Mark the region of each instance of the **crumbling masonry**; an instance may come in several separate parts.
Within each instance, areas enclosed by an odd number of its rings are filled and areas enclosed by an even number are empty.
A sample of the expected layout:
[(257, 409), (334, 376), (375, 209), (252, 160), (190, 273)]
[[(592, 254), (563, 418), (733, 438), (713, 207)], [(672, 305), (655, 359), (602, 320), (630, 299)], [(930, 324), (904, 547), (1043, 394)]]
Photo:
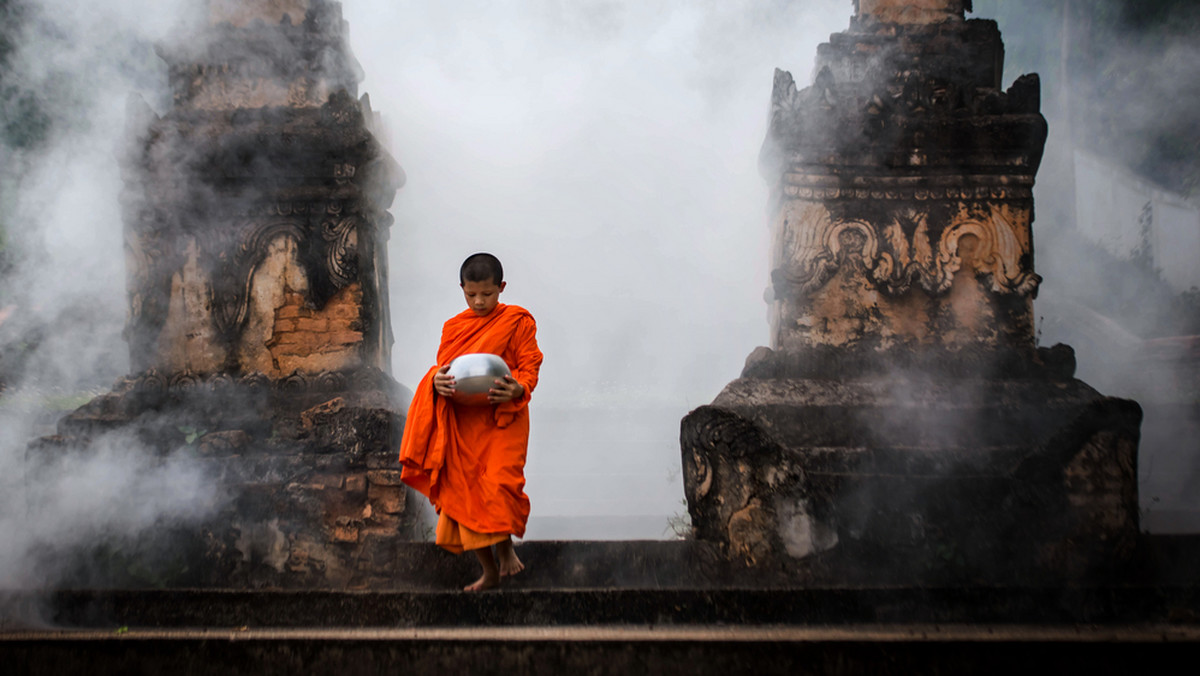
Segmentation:
[(388, 306), (386, 245), (392, 218), (387, 212), (404, 174), (375, 136), (378, 124), (366, 97), (357, 98), (360, 68), (348, 49), (340, 4), (323, 0), (260, 0), (256, 2), (209, 2), (209, 24), (194, 40), (158, 49), (168, 68), (172, 105), (160, 118), (139, 98), (128, 107), (128, 153), (122, 160), (129, 304), (127, 330), (133, 372), (112, 390), (63, 420), (58, 437), (41, 441), (46, 447), (75, 447), (110, 429), (131, 429), (160, 451), (191, 445), (228, 501), (216, 517), (174, 545), (187, 554), (185, 583), (228, 586), (355, 586), (390, 577), (398, 561), (393, 548), (417, 528), (392, 450), (403, 426), (399, 386), (390, 378), (391, 334)]
[(799, 581), (865, 578), (1002, 580), (1109, 574), (1128, 560), (1137, 536), (1136, 453), (1141, 413), (1135, 402), (1105, 398), (1073, 377), (1074, 356), (1068, 347), (1037, 348), (1032, 306), (1041, 277), (1034, 271), (1032, 188), (1047, 133), (1036, 74), (1019, 77), (1007, 91), (1001, 90), (1004, 49), (994, 21), (964, 19), (964, 0), (859, 0), (849, 29), (819, 47), (814, 83), (800, 90), (787, 72), (777, 71), (760, 168), (771, 186), (772, 226), (771, 346), (751, 353), (744, 371), (713, 402), (690, 413), (681, 426), (685, 488), (696, 537), (720, 544), (730, 559)]

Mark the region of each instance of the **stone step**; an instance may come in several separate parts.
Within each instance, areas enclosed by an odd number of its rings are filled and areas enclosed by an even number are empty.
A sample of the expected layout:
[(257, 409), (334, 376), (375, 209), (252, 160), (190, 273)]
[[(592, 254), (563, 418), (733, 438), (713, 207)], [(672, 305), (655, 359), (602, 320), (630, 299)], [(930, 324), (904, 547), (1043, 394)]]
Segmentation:
[(1151, 665), (1183, 664), (1195, 658), (1200, 641), (1200, 630), (1194, 627), (1127, 625), (1103, 627), (1086, 626), (938, 625), (806, 627), (752, 626), (739, 627), (626, 625), (616, 626), (321, 629), (267, 629), (237, 628), (170, 630), (41, 631), (0, 634), (0, 657), (8, 674), (36, 676), (74, 673), (105, 674), (254, 675), (334, 674), (341, 676), (392, 673), (417, 674), (472, 673), (674, 674), (917, 673), (1018, 673), (1033, 664), (1051, 672), (1100, 674), (1139, 673)]
[[(1135, 414), (1116, 404), (1106, 404), (1096, 392), (1079, 381), (1008, 380), (1004, 381), (966, 380), (910, 382), (886, 379), (838, 382), (799, 379), (785, 380), (740, 379), (729, 384), (713, 405), (755, 421), (772, 438), (794, 448), (830, 446), (899, 447), (958, 447), (969, 451), (1017, 445), (1040, 448), (1081, 417), (1130, 416)], [(1141, 420), (1137, 410), (1135, 424)]]
[(764, 625), (799, 626), (936, 623), (1090, 624), (1197, 622), (1200, 618), (1200, 586), (1159, 584), (1098, 587), (883, 587), (783, 589), (518, 589), (509, 587), (483, 593), (410, 591), (380, 592), (197, 590), (65, 590), (46, 594), (10, 593), (4, 601), (11, 618), (0, 628), (15, 629), (49, 625), (63, 628), (115, 630), (119, 627), (174, 629), (199, 627), (299, 629), (316, 627), (367, 628), (587, 626), (747, 626)]

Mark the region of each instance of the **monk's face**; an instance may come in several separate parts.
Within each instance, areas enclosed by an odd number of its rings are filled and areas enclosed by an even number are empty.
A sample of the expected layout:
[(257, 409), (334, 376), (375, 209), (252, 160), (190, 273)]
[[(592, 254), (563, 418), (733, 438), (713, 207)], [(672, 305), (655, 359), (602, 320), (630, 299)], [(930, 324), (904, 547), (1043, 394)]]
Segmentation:
[(495, 309), (499, 301), (499, 295), (504, 290), (506, 283), (502, 281), (497, 285), (494, 280), (490, 280), (480, 282), (474, 281), (466, 281), (461, 285), (467, 305), (478, 316), (486, 316)]

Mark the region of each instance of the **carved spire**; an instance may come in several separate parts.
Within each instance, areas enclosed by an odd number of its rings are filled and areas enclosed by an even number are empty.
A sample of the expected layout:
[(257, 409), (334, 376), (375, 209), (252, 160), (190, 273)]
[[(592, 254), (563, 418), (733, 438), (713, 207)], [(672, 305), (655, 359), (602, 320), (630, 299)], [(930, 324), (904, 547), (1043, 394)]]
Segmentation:
[(819, 48), (815, 81), (801, 90), (787, 72), (776, 71), (768, 131), (759, 166), (772, 187), (775, 208), (772, 289), (774, 345), (789, 351), (819, 346), (870, 345), (874, 349), (921, 345), (957, 349), (968, 345), (1033, 351), (1034, 341), (1031, 300), (1041, 279), (1033, 269), (1032, 189), (1048, 128), (1039, 111), (1038, 76), (1022, 76), (1007, 92), (999, 90), (1004, 49), (994, 21), (963, 21), (964, 2), (955, 0), (859, 0), (851, 30), (835, 35)]

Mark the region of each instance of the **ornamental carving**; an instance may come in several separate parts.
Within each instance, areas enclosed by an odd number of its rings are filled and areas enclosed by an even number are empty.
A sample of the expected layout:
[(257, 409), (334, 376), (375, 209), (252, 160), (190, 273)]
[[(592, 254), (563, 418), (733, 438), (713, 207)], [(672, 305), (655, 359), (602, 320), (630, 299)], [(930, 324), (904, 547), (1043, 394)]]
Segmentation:
[(881, 228), (864, 221), (835, 219), (823, 207), (798, 202), (796, 207), (788, 211), (783, 224), (783, 262), (774, 275), (776, 297), (805, 297), (824, 286), (845, 264), (857, 265), (878, 290), (892, 296), (905, 294), (915, 287), (935, 296), (948, 293), (956, 273), (964, 266), (959, 243), (966, 236), (973, 236), (972, 264), (977, 276), (986, 279), (986, 287), (995, 294), (1034, 295), (1041, 279), (1032, 269), (1032, 257), (1027, 226), (1015, 226), (996, 208), (960, 215), (943, 228), (931, 228), (929, 214), (915, 210), (900, 210)]
[(279, 395), (294, 394), (319, 394), (341, 392), (351, 389), (362, 391), (385, 389), (391, 382), (390, 377), (380, 369), (372, 367), (357, 368), (311, 374), (295, 372), (279, 379), (272, 379), (259, 372), (251, 372), (236, 377), (223, 372), (204, 374), (188, 371), (165, 373), (155, 369), (124, 377), (114, 390), (122, 396), (132, 393), (177, 399), (185, 398), (194, 394), (227, 394), (235, 390), (261, 390)]

